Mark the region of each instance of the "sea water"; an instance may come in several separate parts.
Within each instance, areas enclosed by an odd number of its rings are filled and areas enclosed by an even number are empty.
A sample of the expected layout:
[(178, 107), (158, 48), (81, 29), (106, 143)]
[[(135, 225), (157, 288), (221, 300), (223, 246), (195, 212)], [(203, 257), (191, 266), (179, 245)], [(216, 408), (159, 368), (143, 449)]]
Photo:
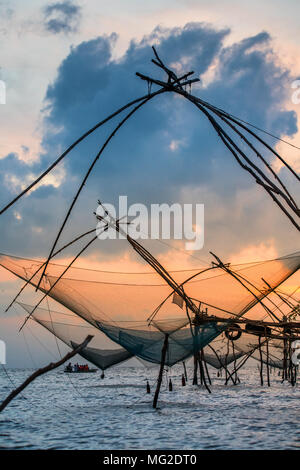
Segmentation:
[[(241, 384), (224, 386), (224, 377), (218, 378), (216, 372), (210, 369), (213, 383), (210, 394), (202, 387), (193, 386), (190, 379), (184, 388), (181, 384), (182, 366), (176, 366), (167, 372), (163, 381), (157, 411), (151, 408), (158, 368), (149, 369), (123, 366), (108, 370), (103, 380), (100, 373), (90, 374), (66, 374), (61, 370), (54, 371), (38, 378), (0, 414), (0, 449), (202, 449), (300, 449), (299, 409), (300, 385), (292, 387), (287, 383), (282, 384), (277, 372), (271, 375), (271, 386), (260, 386), (258, 369), (254, 367), (244, 368), (240, 373)], [(1, 402), (14, 387), (21, 383), (33, 371), (9, 369), (7, 376), (4, 370), (0, 370), (0, 396)], [(171, 376), (173, 384), (173, 392), (168, 391), (168, 380)], [(146, 379), (151, 384), (151, 394), (146, 393)], [(189, 368), (188, 375), (193, 375)]]

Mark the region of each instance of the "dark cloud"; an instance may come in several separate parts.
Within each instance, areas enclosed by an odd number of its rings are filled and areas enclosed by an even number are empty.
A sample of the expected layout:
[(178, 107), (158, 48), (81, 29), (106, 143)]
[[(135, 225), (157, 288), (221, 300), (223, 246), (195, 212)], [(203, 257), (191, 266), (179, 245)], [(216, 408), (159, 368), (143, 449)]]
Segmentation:
[(44, 15), (44, 25), (46, 30), (50, 32), (55, 34), (64, 33), (70, 33), (75, 32), (78, 30), (81, 13), (81, 9), (79, 6), (68, 0), (61, 2), (53, 3), (48, 5), (43, 9)]
[[(146, 85), (134, 75), (137, 70), (163, 78), (161, 71), (151, 64), (152, 51), (150, 46), (155, 43), (160, 54), (166, 63), (184, 71), (195, 70), (201, 78), (215, 67), (213, 78), (206, 86), (195, 87), (193, 91), (204, 99), (279, 135), (291, 135), (297, 131), (296, 115), (283, 109), (291, 78), (286, 70), (281, 69), (271, 50), (269, 35), (264, 32), (224, 48), (223, 41), (229, 30), (216, 30), (206, 25), (191, 23), (182, 28), (166, 29), (158, 27), (140, 42), (132, 41), (124, 55), (116, 61), (111, 58), (117, 35), (105, 36), (84, 42), (73, 48), (59, 67), (55, 81), (48, 88), (45, 101), (47, 113), (44, 119), (43, 150), (40, 162), (27, 169), (14, 155), (0, 161), (3, 174), (14, 174), (19, 177), (28, 173), (37, 174), (76, 138), (89, 128), (128, 101), (147, 93)], [(225, 255), (246, 245), (274, 238), (280, 251), (284, 250), (288, 232), (291, 246), (296, 245), (296, 234), (266, 194), (239, 167), (221, 143), (203, 115), (189, 103), (170, 94), (155, 99), (139, 110), (113, 140), (102, 156), (84, 190), (72, 220), (68, 225), (69, 234), (85, 230), (94, 224), (93, 212), (98, 198), (113, 203), (120, 194), (128, 195), (129, 202), (159, 203), (164, 202), (197, 202), (205, 204), (206, 232), (205, 246)], [(3, 219), (3, 239), (10, 251), (18, 250), (23, 233), (22, 251), (45, 255), (61, 220), (89, 164), (112, 129), (119, 122), (119, 118), (97, 132), (67, 157), (64, 164), (66, 176), (62, 185), (55, 189), (49, 184), (37, 190), (18, 204), (23, 220), (15, 220), (11, 212)], [(1, 201), (7, 201), (12, 197), (6, 179), (2, 178)], [(33, 231), (31, 227), (43, 227), (42, 235)], [(20, 228), (10, 236), (12, 225)]]

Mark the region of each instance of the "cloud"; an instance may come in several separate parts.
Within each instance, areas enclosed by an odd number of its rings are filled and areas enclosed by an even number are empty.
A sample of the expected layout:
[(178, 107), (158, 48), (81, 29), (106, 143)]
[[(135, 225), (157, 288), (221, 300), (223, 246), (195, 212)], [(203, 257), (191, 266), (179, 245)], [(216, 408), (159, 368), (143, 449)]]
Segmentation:
[[(201, 77), (207, 77), (213, 66), (214, 72), (203, 86), (193, 87), (194, 94), (247, 120), (280, 135), (293, 135), (297, 129), (296, 113), (285, 110), (287, 84), (291, 79), (289, 73), (278, 65), (279, 61), (272, 51), (270, 36), (265, 32), (225, 47), (223, 42), (231, 32), (227, 29), (220, 30), (201, 23), (189, 23), (185, 27), (168, 29), (159, 27), (140, 41), (133, 40), (122, 57), (115, 60), (113, 54), (117, 39), (116, 34), (98, 37), (74, 46), (58, 68), (55, 80), (49, 85), (45, 98), (40, 160), (29, 166), (19, 160), (16, 153), (1, 160), (2, 180), (0, 195), (2, 201), (9, 200), (21, 180), (25, 182), (50, 164), (58, 154), (87, 129), (130, 100), (147, 93), (147, 86), (134, 75), (137, 71), (163, 78), (164, 74), (151, 63), (152, 54), (151, 45), (155, 43), (159, 52), (168, 65), (176, 63), (178, 70), (186, 71), (193, 70)], [(106, 202), (116, 202), (120, 194), (128, 195), (129, 203), (196, 202), (205, 204), (205, 250), (213, 249), (225, 256), (241, 252), (245, 246), (259, 246), (265, 240), (273, 240), (278, 252), (285, 250), (288, 235), (290, 248), (296, 243), (296, 234), (267, 195), (239, 167), (202, 114), (188, 102), (169, 93), (148, 103), (133, 116), (112, 140), (100, 159), (86, 185), (67, 230), (74, 235), (91, 227), (95, 223), (93, 215), (98, 197)], [(2, 226), (4, 243), (12, 253), (22, 247), (22, 253), (45, 254), (84, 174), (105, 139), (122, 118), (117, 118), (84, 142), (66, 158), (58, 176), (18, 203), (16, 209), (21, 216), (19, 220), (8, 213)], [(97, 250), (105, 249), (107, 254), (116, 252), (116, 245), (102, 244)], [(15, 227), (14, 236), (10, 236), (8, 227)], [(42, 234), (31, 228), (43, 227)], [(15, 181), (15, 188), (8, 185), (7, 181)]]
[(44, 26), (47, 31), (54, 34), (64, 33), (65, 34), (70, 33), (77, 32), (79, 25), (81, 14), (81, 8), (70, 0), (66, 0), (62, 2), (58, 2), (47, 5), (43, 10), (44, 14)]
[(14, 9), (10, 6), (10, 2), (6, 0), (1, 0), (0, 3), (0, 8), (1, 18), (4, 19), (11, 19), (14, 13)]
[(14, 9), (10, 6), (10, 2), (7, 0), (0, 0), (0, 35), (7, 35), (9, 31), (14, 14)]

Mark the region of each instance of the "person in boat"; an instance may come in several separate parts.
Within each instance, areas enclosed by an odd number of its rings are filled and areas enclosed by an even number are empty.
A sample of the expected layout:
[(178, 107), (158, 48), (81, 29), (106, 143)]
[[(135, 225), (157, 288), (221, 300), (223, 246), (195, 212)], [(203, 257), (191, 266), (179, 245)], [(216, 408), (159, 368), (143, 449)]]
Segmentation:
[(66, 371), (71, 372), (72, 372), (73, 368), (72, 367), (71, 361), (66, 367)]

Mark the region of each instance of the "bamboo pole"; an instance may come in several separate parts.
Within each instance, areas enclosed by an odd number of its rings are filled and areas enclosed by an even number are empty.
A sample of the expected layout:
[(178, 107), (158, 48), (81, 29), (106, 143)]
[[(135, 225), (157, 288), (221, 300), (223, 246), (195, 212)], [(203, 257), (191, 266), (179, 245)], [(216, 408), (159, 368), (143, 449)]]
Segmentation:
[[(217, 358), (219, 362), (220, 366), (220, 368), (217, 376), (220, 377), (222, 376), (222, 369), (226, 370), (225, 371), (225, 377), (227, 377), (228, 373), (227, 367), (222, 362), (218, 354), (215, 349), (210, 345), (212, 344), (208, 344), (208, 346), (213, 352)], [(234, 381), (232, 377), (230, 377), (233, 383), (234, 385)]]
[(203, 366), (202, 359), (199, 353), (198, 354), (198, 358), (200, 373), (201, 380), (201, 384), (204, 384), (205, 387), (210, 394), (211, 392), (211, 391), (207, 384), (205, 376), (205, 374)]
[(231, 340), (233, 356), (234, 358), (234, 368), (235, 372), (234, 381), (234, 385), (237, 385), (238, 379), (239, 381), (238, 376), (236, 370), (236, 360), (235, 349), (234, 342), (235, 341)]
[[(227, 339), (227, 348), (225, 358), (225, 385), (227, 385), (228, 381), (228, 373), (230, 376), (228, 369), (227, 365), (228, 367), (227, 361), (228, 363), (229, 347), (229, 339)], [(233, 382), (235, 384), (233, 377), (232, 376)]]
[(97, 129), (116, 116), (135, 104), (140, 102), (150, 97), (155, 96), (159, 93), (155, 92), (149, 96), (149, 93), (130, 102), (123, 106), (103, 120), (99, 122), (93, 127), (91, 128), (80, 137), (67, 148), (44, 172), (27, 187), (19, 194), (4, 207), (0, 211), (0, 215), (6, 211), (10, 207), (15, 203), (35, 186), (51, 171), (52, 171), (59, 162), (63, 160), (65, 156), (81, 142), (87, 137), (91, 134)]
[(45, 273), (48, 265), (61, 235), (75, 205), (78, 199), (80, 194), (84, 187), (97, 162), (100, 158), (103, 152), (111, 140), (116, 134), (120, 128), (124, 125), (131, 116), (136, 112), (145, 104), (155, 96), (165, 92), (167, 90), (163, 89), (149, 95), (142, 101), (133, 108), (119, 123), (114, 129), (105, 141), (93, 160), (88, 169), (68, 209), (67, 213), (59, 230), (52, 246), (41, 275), (37, 285), (36, 290), (40, 287), (40, 284)]
[(209, 384), (212, 385), (212, 384), (208, 368), (207, 363), (205, 357), (204, 351), (202, 348), (201, 353), (202, 357), (202, 361), (204, 365), (205, 371)]
[[(31, 282), (37, 273), (41, 270), (45, 263), (43, 263), (26, 281), (24, 285), (21, 288), (8, 306), (5, 310), (5, 314), (9, 310), (16, 301), (28, 284), (32, 284), (33, 285)], [(52, 255), (51, 259), (58, 255), (60, 253), (64, 250), (84, 237), (96, 231), (96, 229), (94, 228), (80, 235), (73, 239), (58, 250)]]
[(168, 347), (168, 340), (169, 336), (167, 333), (165, 336), (164, 343), (162, 349), (161, 360), (160, 369), (157, 382), (157, 385), (154, 397), (153, 404), (153, 408), (156, 409), (157, 407), (157, 403), (161, 385), (162, 381), (163, 374), (165, 362), (166, 355)]
[(225, 385), (227, 385), (229, 378), (231, 378), (232, 379), (234, 374), (243, 366), (252, 355), (254, 352), (256, 348), (254, 348), (251, 352), (246, 355), (245, 359), (241, 361), (241, 362), (238, 366), (238, 367), (234, 369), (231, 373), (228, 371), (229, 376), (226, 379)]
[(259, 346), (260, 363), (260, 376), (261, 386), (263, 386), (263, 363), (262, 356), (261, 341), (261, 337), (260, 334), (258, 338)]
[(184, 375), (186, 382), (187, 380), (187, 373), (185, 361), (183, 361)]
[(194, 370), (193, 381), (193, 385), (197, 385), (198, 383), (198, 379), (197, 375), (198, 365), (197, 355), (195, 351), (194, 356)]
[[(270, 166), (268, 162), (256, 148), (235, 125), (249, 133), (253, 136), (276, 156), (292, 173), (298, 180), (300, 179), (296, 172), (290, 167), (286, 161), (255, 133), (230, 114), (192, 95), (184, 90), (184, 85), (188, 84), (191, 85), (195, 80), (190, 80), (182, 83), (175, 73), (164, 66), (163, 62), (159, 59), (158, 54), (154, 51), (156, 58), (153, 62), (167, 73), (168, 77), (168, 82), (163, 82), (138, 73), (137, 74), (140, 78), (148, 82), (167, 87), (169, 90), (179, 94), (195, 105), (207, 118), (215, 130), (218, 136), (234, 157), (240, 166), (252, 176), (257, 184), (261, 185), (290, 220), (299, 231), (300, 227), (278, 198), (278, 196), (282, 198), (292, 211), (298, 216), (300, 212), (295, 201), (279, 177)], [(230, 129), (236, 135), (246, 144), (251, 151), (254, 151), (257, 156), (271, 173), (276, 182), (279, 182), (279, 186), (274, 183), (265, 172), (260, 169), (245, 153), (236, 143), (219, 123), (216, 121), (215, 116), (221, 119)], [(184, 79), (192, 73), (183, 75)]]
[(266, 351), (267, 359), (266, 363), (267, 375), (267, 379), (268, 387), (270, 387), (270, 376), (269, 359), (269, 341), (270, 340), (266, 339)]

